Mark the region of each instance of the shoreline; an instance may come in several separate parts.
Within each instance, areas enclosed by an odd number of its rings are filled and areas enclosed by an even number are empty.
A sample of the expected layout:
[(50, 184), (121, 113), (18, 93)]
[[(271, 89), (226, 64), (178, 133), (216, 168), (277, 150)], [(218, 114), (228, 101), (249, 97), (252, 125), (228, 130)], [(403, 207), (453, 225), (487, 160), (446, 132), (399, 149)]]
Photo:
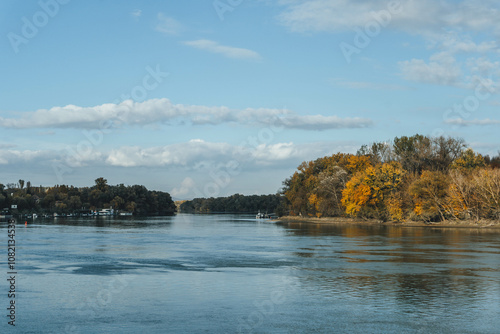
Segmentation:
[(500, 220), (482, 220), (478, 221), (470, 220), (448, 220), (441, 222), (426, 223), (414, 221), (396, 222), (392, 221), (382, 222), (375, 219), (363, 220), (351, 218), (335, 217), (324, 217), (322, 218), (310, 217), (284, 216), (272, 221), (279, 223), (301, 223), (314, 224), (335, 225), (333, 224), (342, 225), (360, 225), (371, 226), (375, 225), (382, 226), (418, 227), (431, 228), (477, 228), (500, 229)]

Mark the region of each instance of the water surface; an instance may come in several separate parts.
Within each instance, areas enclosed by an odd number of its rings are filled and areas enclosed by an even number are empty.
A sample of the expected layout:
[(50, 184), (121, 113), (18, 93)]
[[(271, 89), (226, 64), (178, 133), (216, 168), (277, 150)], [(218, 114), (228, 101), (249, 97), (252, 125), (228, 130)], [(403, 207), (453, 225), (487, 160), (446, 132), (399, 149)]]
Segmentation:
[[(16, 329), (9, 328), (5, 315), (0, 326), (0, 332), (39, 333), (364, 333), (497, 333), (500, 326), (500, 231), (481, 229), (445, 229), (339, 225), (276, 224), (240, 215), (193, 215), (181, 214), (174, 217), (151, 218), (38, 220), (27, 226), (18, 223), (16, 234), (17, 272)], [(8, 283), (3, 279), (0, 284), (1, 306), (6, 316)], [(0, 229), (2, 244), (6, 245), (7, 231), (4, 222)], [(6, 252), (0, 259), (2, 270), (7, 277)]]

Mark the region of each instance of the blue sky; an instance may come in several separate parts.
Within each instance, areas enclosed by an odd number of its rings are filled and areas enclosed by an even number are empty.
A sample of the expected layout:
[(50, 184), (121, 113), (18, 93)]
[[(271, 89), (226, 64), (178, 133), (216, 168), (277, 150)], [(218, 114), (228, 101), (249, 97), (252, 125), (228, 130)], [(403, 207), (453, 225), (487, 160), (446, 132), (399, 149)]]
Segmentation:
[(72, 184), (78, 186), (91, 185), (97, 177), (105, 177), (110, 184), (143, 184), (152, 189), (167, 191), (177, 198), (274, 193), (301, 162), (338, 152), (355, 153), (361, 145), (405, 135), (421, 134), (461, 137), (475, 150), (483, 154), (496, 155), (499, 149), (500, 65), (500, 6), (497, 1), (424, 0), (420, 1), (271, 0), (169, 1), (52, 0), (28, 1), (5, 0), (0, 3), (0, 174), (2, 183), (30, 180), (34, 185)]

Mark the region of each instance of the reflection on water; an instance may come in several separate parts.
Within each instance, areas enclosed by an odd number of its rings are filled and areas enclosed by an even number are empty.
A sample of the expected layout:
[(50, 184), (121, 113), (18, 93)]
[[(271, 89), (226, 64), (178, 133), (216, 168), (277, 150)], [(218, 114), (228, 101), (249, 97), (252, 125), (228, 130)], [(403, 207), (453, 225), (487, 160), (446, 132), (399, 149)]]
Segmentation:
[[(459, 328), (459, 332), (497, 332), (492, 324), (499, 321), (483, 317), (487, 314), (494, 314), (500, 310), (500, 231), (491, 229), (437, 228), (417, 228), (377, 225), (361, 225), (285, 223), (283, 227), (288, 235), (308, 245), (298, 248), (293, 254), (297, 257), (303, 259), (302, 264), (296, 267), (294, 274), (300, 278), (301, 286), (309, 294), (318, 298), (345, 302), (351, 304), (360, 303), (359, 308), (369, 305), (378, 309), (404, 314), (409, 314), (442, 320), (433, 331), (453, 332), (453, 328)], [(455, 317), (445, 321), (440, 317), (444, 315)], [(371, 328), (372, 332), (384, 332), (384, 330)], [(466, 319), (465, 325), (456, 326)]]
[[(19, 288), (17, 329), (21, 332), (46, 333), (276, 333), (497, 333), (500, 326), (500, 231), (483, 229), (406, 228), (394, 226), (321, 225), (296, 223), (278, 224), (237, 215), (179, 215), (164, 218), (86, 219), (40, 221), (17, 227)], [(5, 292), (8, 286), (2, 281), (0, 289)], [(0, 233), (6, 235), (5, 226), (0, 226)], [(5, 332), (6, 322), (1, 324), (0, 331)]]

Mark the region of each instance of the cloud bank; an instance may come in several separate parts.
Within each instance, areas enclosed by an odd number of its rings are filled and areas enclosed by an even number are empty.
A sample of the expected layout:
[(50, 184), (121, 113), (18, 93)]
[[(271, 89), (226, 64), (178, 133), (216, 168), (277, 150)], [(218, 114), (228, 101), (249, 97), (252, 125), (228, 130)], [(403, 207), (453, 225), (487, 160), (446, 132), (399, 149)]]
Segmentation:
[(219, 106), (214, 107), (195, 105), (174, 104), (168, 99), (153, 99), (142, 102), (136, 102), (129, 100), (116, 104), (105, 104), (92, 107), (82, 107), (70, 105), (48, 109), (42, 109), (32, 112), (23, 113), (21, 117), (13, 118), (0, 117), (0, 126), (6, 128), (77, 128), (86, 129), (102, 127), (103, 123), (110, 122), (116, 127), (129, 125), (170, 124), (177, 122), (178, 124), (189, 123), (195, 125), (215, 125), (227, 123), (235, 123), (248, 126), (274, 126), (292, 129), (313, 130), (322, 130), (352, 128), (363, 128), (373, 126), (373, 121), (369, 119), (356, 117), (343, 118), (336, 116), (310, 115), (299, 115), (287, 109), (249, 108), (240, 110)]
[(278, 18), (281, 23), (292, 31), (299, 32), (337, 32), (348, 31), (356, 27), (362, 27), (368, 22), (374, 20), (374, 14), (384, 10), (388, 10), (393, 3), (397, 9), (391, 12), (391, 19), (389, 29), (399, 30), (414, 34), (430, 35), (440, 34), (448, 27), (477, 31), (486, 31), (500, 34), (500, 22), (498, 18), (500, 14), (498, 3), (490, 0), (480, 2), (471, 0), (460, 1), (404, 0), (395, 1), (379, 0), (360, 0), (356, 1), (338, 0), (283, 0), (279, 2), (286, 7), (284, 11)]

